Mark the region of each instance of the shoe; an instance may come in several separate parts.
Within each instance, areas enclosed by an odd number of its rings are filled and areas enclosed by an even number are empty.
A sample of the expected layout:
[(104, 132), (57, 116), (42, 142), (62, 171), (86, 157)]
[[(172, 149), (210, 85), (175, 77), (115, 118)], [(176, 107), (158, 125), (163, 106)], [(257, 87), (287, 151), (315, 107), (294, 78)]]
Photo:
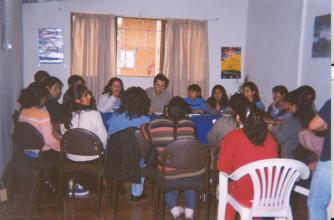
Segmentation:
[(136, 202), (141, 200), (145, 198), (146, 198), (145, 194), (140, 195), (142, 196), (137, 196), (131, 195), (130, 200)]
[(185, 208), (185, 218), (188, 219), (193, 219), (194, 215), (194, 210), (189, 208)]
[[(82, 188), (84, 187), (79, 184), (77, 184), (75, 185), (74, 194), (75, 196), (79, 197), (88, 195), (90, 192), (89, 190)], [(73, 189), (69, 188), (69, 193), (68, 193), (71, 197), (72, 195), (72, 190)]]
[(178, 218), (180, 216), (184, 213), (184, 208), (179, 206), (174, 206), (176, 207), (173, 207), (170, 211), (172, 215), (174, 218)]

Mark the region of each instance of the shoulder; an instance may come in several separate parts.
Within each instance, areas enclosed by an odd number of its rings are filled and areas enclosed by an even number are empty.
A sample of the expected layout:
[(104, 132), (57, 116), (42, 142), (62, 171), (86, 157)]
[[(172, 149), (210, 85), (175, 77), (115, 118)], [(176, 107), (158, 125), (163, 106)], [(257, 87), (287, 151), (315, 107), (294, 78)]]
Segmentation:
[(109, 93), (104, 93), (106, 94), (102, 94), (100, 97), (100, 99), (106, 99), (110, 97)]
[(195, 129), (195, 125), (194, 122), (188, 119), (184, 119), (179, 121), (178, 122), (179, 127), (180, 125), (183, 126), (194, 127)]
[(27, 120), (31, 120), (36, 122), (37, 123), (42, 123), (48, 121), (50, 121), (50, 117), (49, 112), (41, 108), (31, 108), (27, 109), (23, 109), (20, 113), (19, 118)]
[(79, 113), (83, 116), (88, 117), (92, 117), (90, 118), (94, 119), (98, 117), (101, 117), (101, 113), (95, 110), (84, 110)]
[(149, 94), (153, 94), (153, 92), (154, 88), (152, 87), (147, 88), (145, 91), (147, 91), (145, 92)]

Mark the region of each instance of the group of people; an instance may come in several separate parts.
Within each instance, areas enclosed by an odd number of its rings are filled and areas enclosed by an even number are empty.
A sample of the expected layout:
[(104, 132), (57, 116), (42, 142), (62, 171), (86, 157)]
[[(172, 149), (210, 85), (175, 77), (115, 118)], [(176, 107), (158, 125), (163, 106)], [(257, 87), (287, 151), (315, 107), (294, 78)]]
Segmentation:
[[(186, 138), (196, 139), (196, 126), (186, 115), (191, 114), (217, 114), (222, 115), (214, 124), (207, 137), (212, 149), (217, 169), (229, 174), (238, 168), (246, 164), (257, 160), (280, 157), (285, 158), (295, 158), (309, 164), (312, 169), (316, 169), (311, 186), (311, 192), (309, 198), (309, 209), (310, 217), (324, 215), (324, 209), (328, 199), (325, 194), (321, 205), (319, 205), (319, 184), (323, 188), (330, 177), (330, 108), (330, 99), (318, 113), (314, 103), (316, 96), (314, 89), (309, 86), (302, 86), (290, 92), (285, 86), (279, 85), (272, 88), (273, 102), (266, 110), (260, 98), (259, 91), (255, 83), (246, 81), (242, 86), (242, 93), (234, 94), (229, 98), (223, 86), (219, 85), (214, 86), (210, 97), (206, 100), (202, 98), (200, 85), (193, 84), (188, 87), (188, 96), (184, 98), (173, 96), (167, 90), (169, 80), (162, 74), (155, 75), (153, 86), (145, 90), (139, 87), (131, 87), (125, 90), (122, 79), (115, 77), (109, 80), (97, 102), (91, 92), (85, 85), (85, 80), (78, 75), (71, 75), (68, 80), (68, 90), (64, 93), (62, 105), (58, 102), (62, 92), (63, 83), (57, 78), (44, 71), (38, 71), (35, 75), (35, 81), (22, 91), (18, 100), (21, 106), (18, 120), (30, 123), (38, 129), (44, 137), (45, 145), (41, 151), (25, 151), (26, 155), (30, 157), (44, 156), (54, 160), (59, 160), (60, 140), (63, 133), (72, 128), (82, 128), (97, 134), (106, 150), (108, 138), (114, 134), (130, 127), (136, 127), (141, 130), (143, 137), (154, 145), (158, 153), (163, 152), (166, 146), (176, 140)], [(178, 205), (178, 190), (165, 193), (166, 204), (175, 219), (184, 213), (186, 219), (190, 219), (194, 216), (195, 201), (195, 191), (185, 190), (185, 208)], [(229, 183), (229, 192), (239, 200), (250, 206), (253, 192), (250, 178), (245, 178), (240, 181)], [(133, 184), (131, 200), (136, 201), (142, 198), (144, 179), (139, 183)], [(80, 162), (96, 160), (97, 156), (89, 156), (67, 154), (67, 159)], [(75, 184), (75, 196), (81, 196), (90, 193), (81, 184)], [(113, 112), (108, 121), (107, 131), (100, 113)], [(235, 213), (232, 207), (227, 207), (226, 219), (234, 219)], [(142, 157), (139, 162), (140, 167), (146, 166), (146, 161)], [(159, 117), (151, 121), (149, 115), (158, 115)], [(312, 160), (303, 160), (311, 155)], [(300, 147), (308, 151), (299, 151)]]

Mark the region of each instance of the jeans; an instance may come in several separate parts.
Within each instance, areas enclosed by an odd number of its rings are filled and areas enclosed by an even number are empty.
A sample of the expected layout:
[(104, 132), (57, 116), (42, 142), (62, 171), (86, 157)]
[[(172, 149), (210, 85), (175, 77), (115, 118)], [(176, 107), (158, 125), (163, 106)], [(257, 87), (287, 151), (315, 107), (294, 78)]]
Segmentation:
[[(168, 208), (171, 209), (177, 206), (177, 203), (179, 191), (175, 190), (174, 191), (170, 191), (166, 193), (165, 194), (165, 200)], [(195, 202), (196, 192), (191, 190), (184, 190), (185, 200), (185, 206), (186, 208), (195, 209)]]
[(310, 193), (308, 197), (309, 220), (328, 220), (327, 207), (329, 205), (331, 193), (331, 185), (330, 181), (331, 177), (331, 161), (319, 161), (316, 169), (313, 176), (310, 189)]
[[(135, 196), (141, 196), (143, 194), (144, 184), (145, 178), (142, 177), (141, 179), (141, 183), (139, 184), (134, 184), (133, 182), (132, 187), (132, 195)], [(146, 165), (144, 161), (144, 159), (140, 159), (140, 160), (139, 164), (140, 168), (147, 166)]]

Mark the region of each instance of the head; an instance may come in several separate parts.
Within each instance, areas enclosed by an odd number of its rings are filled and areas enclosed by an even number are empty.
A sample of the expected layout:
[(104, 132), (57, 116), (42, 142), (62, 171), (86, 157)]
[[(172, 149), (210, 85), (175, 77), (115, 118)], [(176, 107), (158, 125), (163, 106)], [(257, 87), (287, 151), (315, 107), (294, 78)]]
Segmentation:
[(214, 108), (217, 104), (221, 105), (222, 106), (227, 106), (228, 104), (228, 97), (226, 93), (226, 91), (224, 87), (220, 85), (215, 85), (212, 90), (211, 96), (207, 101), (210, 106)]
[(300, 94), (308, 99), (312, 102), (314, 102), (314, 101), (316, 97), (316, 93), (313, 87), (312, 87), (308, 85), (303, 85), (305, 86), (301, 86), (297, 89)]
[(260, 101), (260, 98), (258, 88), (255, 83), (251, 82), (245, 82), (242, 86), (243, 95), (251, 102), (257, 103), (256, 102)]
[(263, 146), (265, 140), (268, 132), (266, 123), (263, 120), (261, 113), (255, 105), (254, 103), (247, 102), (240, 104), (236, 111), (237, 116), (237, 120), (243, 125), (243, 130), (249, 141), (256, 146)]
[(199, 85), (197, 84), (190, 84), (192, 85), (188, 86), (188, 97), (191, 99), (195, 99), (199, 97), (199, 98), (203, 97), (201, 95), (201, 89)]
[(63, 88), (63, 83), (56, 77), (50, 76), (45, 82), (46, 87), (48, 90), (50, 95), (55, 98), (57, 99), (60, 98), (61, 94), (62, 86)]
[(190, 113), (190, 109), (191, 110), (189, 106), (184, 100), (184, 99), (178, 96), (174, 96), (169, 102), (167, 106), (167, 112), (168, 118), (169, 118), (175, 122), (177, 122), (185, 118), (186, 114)]
[(288, 93), (288, 91), (286, 87), (282, 85), (278, 85), (280, 86), (276, 86), (272, 88), (272, 90), (273, 100), (275, 104), (279, 104), (284, 100)]
[(233, 95), (232, 95), (229, 101), (229, 105), (231, 108), (235, 116), (236, 114), (237, 109), (239, 109), (239, 105), (240, 106), (248, 102), (247, 98), (242, 94), (238, 93), (237, 93)]
[(287, 96), (285, 100), (288, 104), (288, 111), (292, 113), (292, 115), (300, 121), (302, 125), (302, 127), (306, 127), (310, 121), (315, 115), (315, 113), (312, 106), (312, 101), (308, 98), (303, 95), (305, 94), (301, 94), (298, 90), (298, 89), (290, 92)]
[(68, 85), (69, 88), (73, 86), (78, 84), (83, 85), (85, 85), (85, 81), (81, 76), (77, 75), (71, 75), (68, 79), (67, 81)]
[(65, 109), (64, 124), (67, 129), (69, 129), (71, 124), (71, 120), (74, 112), (78, 112), (81, 110), (87, 109), (91, 109), (91, 99), (92, 97), (88, 89), (83, 85), (78, 84), (80, 85), (75, 85), (70, 88), (69, 91), (69, 99), (67, 103), (65, 104), (64, 109)]
[(50, 76), (48, 72), (43, 70), (40, 70), (36, 72), (34, 76), (34, 78), (35, 82), (43, 84)]
[(124, 91), (123, 87), (123, 83), (121, 79), (116, 77), (112, 77), (114, 78), (111, 78), (106, 86), (104, 87), (103, 94), (108, 93), (116, 97), (120, 97), (121, 95)]
[(118, 112), (126, 112), (128, 117), (129, 117), (131, 121), (132, 118), (142, 117), (141, 116), (149, 113), (150, 107), (150, 100), (146, 93), (142, 88), (138, 87), (130, 87), (125, 91), (121, 97), (121, 105), (119, 109), (118, 108)]
[(22, 90), (21, 91), (18, 101), (20, 104), (22, 108), (28, 108), (35, 107), (40, 108), (45, 104), (48, 94), (48, 90), (42, 85), (39, 83), (36, 82), (32, 83), (26, 88)]
[(154, 81), (153, 85), (154, 87), (154, 91), (156, 95), (160, 95), (162, 92), (168, 88), (169, 81), (167, 77), (161, 73), (157, 74), (154, 78)]

